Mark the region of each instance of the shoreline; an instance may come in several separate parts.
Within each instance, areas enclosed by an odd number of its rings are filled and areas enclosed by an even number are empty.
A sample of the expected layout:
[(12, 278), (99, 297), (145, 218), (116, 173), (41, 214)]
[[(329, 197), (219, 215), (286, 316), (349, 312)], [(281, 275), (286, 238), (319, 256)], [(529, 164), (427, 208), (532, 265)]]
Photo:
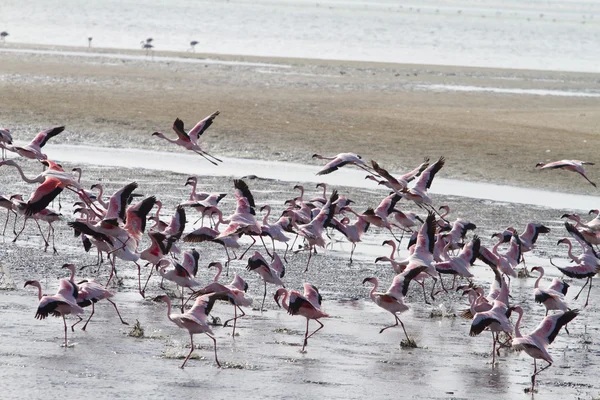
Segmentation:
[[(226, 63), (179, 63), (145, 58), (143, 50), (131, 51), (132, 59), (105, 58), (5, 52), (0, 70), (0, 100), (6, 106), (0, 112), (0, 123), (13, 130), (15, 139), (27, 141), (38, 131), (50, 125), (67, 125), (67, 131), (53, 139), (53, 143), (98, 144), (104, 147), (135, 147), (176, 152), (182, 150), (150, 136), (153, 131), (169, 132), (172, 121), (178, 116), (189, 126), (218, 108), (222, 114), (203, 138), (208, 151), (217, 155), (316, 164), (309, 157), (315, 152), (331, 154), (352, 151), (379, 162), (388, 170), (399, 172), (414, 168), (425, 156), (434, 159), (444, 154), (448, 162), (441, 177), (595, 195), (595, 190), (573, 174), (562, 171), (537, 171), (536, 162), (569, 158), (597, 162), (595, 150), (600, 122), (600, 100), (593, 97), (567, 97), (534, 95), (539, 91), (600, 91), (597, 74), (467, 68), (213, 55)], [(439, 90), (439, 84), (458, 87), (495, 88), (526, 93)], [(241, 63), (258, 62), (290, 65), (284, 70)], [(599, 180), (600, 173), (589, 167), (588, 174), (593, 181)], [(156, 52), (162, 54), (192, 57), (192, 53)]]

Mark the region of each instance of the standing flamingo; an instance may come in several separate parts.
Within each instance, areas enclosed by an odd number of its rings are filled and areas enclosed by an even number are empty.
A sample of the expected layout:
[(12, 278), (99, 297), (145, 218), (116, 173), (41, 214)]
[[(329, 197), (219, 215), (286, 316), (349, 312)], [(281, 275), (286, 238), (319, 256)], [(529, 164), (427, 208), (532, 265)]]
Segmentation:
[[(325, 326), (318, 319), (330, 316), (321, 309), (322, 298), (316, 287), (308, 283), (304, 283), (304, 296), (294, 290), (289, 291), (283, 287), (276, 291), (274, 298), (277, 304), (285, 309), (291, 315), (300, 315), (305, 317), (307, 321), (303, 344), (301, 352), (304, 352), (308, 339)], [(310, 319), (315, 320), (320, 326), (309, 335), (308, 332)], [(282, 295), (281, 306), (279, 300)], [(287, 301), (289, 295), (289, 305)]]
[[(515, 325), (515, 337), (512, 341), (512, 347), (517, 351), (525, 351), (528, 355), (534, 359), (534, 372), (531, 377), (531, 392), (534, 392), (536, 376), (543, 371), (551, 366), (554, 361), (548, 351), (548, 347), (554, 340), (562, 327), (566, 325), (578, 315), (579, 310), (572, 310), (551, 315), (545, 317), (535, 330), (529, 334), (523, 336), (520, 331), (520, 325), (523, 315), (523, 310), (520, 306), (516, 306), (513, 310), (519, 314), (518, 320)], [(536, 359), (542, 359), (549, 364), (545, 367), (537, 371)]]
[(38, 297), (39, 303), (35, 318), (38, 319), (44, 319), (51, 314), (56, 317), (62, 317), (64, 325), (64, 347), (68, 347), (67, 330), (65, 315), (73, 314), (76, 315), (85, 312), (76, 302), (76, 298), (78, 294), (78, 287), (67, 279), (60, 279), (59, 288), (56, 294), (52, 296), (43, 296), (41, 286), (39, 282), (34, 280), (25, 283), (24, 287), (33, 286), (38, 288)]
[(370, 297), (373, 302), (393, 315), (395, 319), (395, 324), (382, 328), (379, 333), (381, 333), (387, 329), (398, 325), (399, 324), (402, 326), (408, 345), (415, 342), (409, 338), (404, 325), (397, 314), (409, 310), (409, 306), (404, 303), (404, 297), (402, 294), (402, 286), (403, 282), (399, 274), (394, 279), (391, 286), (385, 293), (377, 292), (376, 291), (378, 287), (378, 280), (374, 277), (368, 277), (363, 280), (363, 285), (367, 282), (371, 283), (374, 285), (370, 293)]
[(203, 333), (213, 340), (214, 346), (215, 362), (220, 369), (221, 365), (217, 357), (216, 341), (212, 330), (206, 321), (216, 299), (223, 295), (219, 293), (212, 293), (214, 294), (204, 295), (197, 298), (192, 308), (187, 312), (180, 314), (171, 314), (171, 299), (166, 295), (161, 295), (154, 298), (154, 301), (161, 301), (167, 303), (167, 315), (169, 319), (179, 327), (187, 330), (190, 336), (190, 351), (184, 361), (180, 368), (183, 369), (194, 350), (193, 335), (199, 333)]
[(261, 312), (263, 309), (267, 291), (267, 283), (276, 284), (274, 285), (286, 287), (281, 279), (285, 276), (285, 267), (278, 257), (279, 262), (275, 262), (269, 265), (261, 254), (257, 250), (253, 256), (248, 259), (248, 264), (246, 269), (249, 271), (254, 271), (260, 275), (264, 282), (264, 293), (261, 308)]
[[(92, 312), (81, 330), (85, 331), (87, 326), (95, 312), (95, 303), (105, 299), (112, 304), (123, 325), (130, 325), (123, 320), (118, 309), (116, 304), (109, 299), (115, 295), (112, 293), (99, 283), (92, 279), (84, 280), (77, 283), (78, 293), (76, 300), (78, 305), (83, 308), (92, 305)], [(75, 284), (75, 264), (65, 264), (61, 267), (68, 269), (71, 273), (69, 281)], [(75, 326), (83, 320), (80, 316), (79, 321), (71, 326), (72, 332)]]
[(556, 278), (553, 281), (551, 286), (545, 289), (539, 288), (539, 284), (544, 275), (544, 269), (540, 266), (536, 266), (530, 271), (537, 271), (541, 274), (536, 281), (534, 287), (534, 298), (536, 303), (540, 303), (544, 305), (546, 309), (546, 315), (548, 315), (548, 311), (552, 310), (567, 311), (568, 308), (565, 300), (565, 296), (569, 285), (563, 281)]
[(487, 328), (489, 328), (493, 338), (492, 365), (493, 367), (495, 364), (495, 357), (497, 352), (496, 345), (499, 340), (498, 336), (500, 332), (504, 332), (510, 335), (513, 331), (513, 327), (509, 320), (510, 313), (508, 312), (513, 310), (509, 309), (505, 303), (495, 300), (491, 309), (485, 311), (477, 312), (473, 318), (469, 335), (474, 336), (478, 335)]

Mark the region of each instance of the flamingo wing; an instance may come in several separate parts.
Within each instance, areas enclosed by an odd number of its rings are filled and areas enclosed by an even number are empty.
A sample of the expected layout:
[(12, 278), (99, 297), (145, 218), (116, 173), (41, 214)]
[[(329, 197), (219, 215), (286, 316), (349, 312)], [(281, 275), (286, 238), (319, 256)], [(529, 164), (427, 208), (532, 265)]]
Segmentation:
[(188, 134), (185, 132), (184, 128), (184, 124), (182, 120), (178, 118), (177, 117), (175, 121), (174, 122), (172, 127), (175, 132), (179, 138), (181, 140), (185, 142), (190, 142), (190, 138)]
[(133, 192), (138, 186), (137, 182), (132, 182), (123, 187), (117, 191), (110, 197), (109, 202), (108, 209), (104, 218), (104, 220), (116, 220), (119, 218), (123, 221), (125, 220), (126, 206), (129, 198)]
[(191, 140), (195, 143), (204, 132), (211, 126), (215, 119), (220, 113), (218, 110), (197, 123), (188, 133)]
[(445, 158), (442, 156), (433, 164), (429, 166), (423, 171), (416, 184), (415, 183), (415, 187), (422, 191), (429, 189), (434, 178), (437, 172), (444, 166), (445, 162)]
[(236, 198), (242, 197), (246, 199), (248, 203), (254, 210), (255, 206), (256, 208), (253, 196), (249, 189), (247, 184), (242, 180), (237, 178), (234, 182), (235, 192)]
[(400, 179), (407, 181), (405, 182), (410, 182), (420, 175), (429, 165), (429, 158), (425, 158), (424, 162), (422, 163), (417, 167), (413, 170), (401, 176)]
[(156, 196), (151, 196), (142, 200), (134, 205), (128, 206), (126, 213), (126, 224), (123, 228), (137, 239), (138, 239), (145, 230), (146, 224), (146, 216), (154, 206), (156, 202)]
[(308, 283), (304, 283), (303, 285), (304, 291), (304, 297), (316, 308), (320, 308), (320, 307), (322, 303), (322, 297), (317, 287), (313, 285)]
[(55, 136), (64, 131), (65, 127), (63, 126), (59, 126), (42, 131), (37, 134), (29, 145), (34, 145), (39, 147), (43, 147), (49, 139)]
[(562, 327), (571, 321), (579, 314), (579, 310), (570, 310), (563, 313), (559, 313), (547, 316), (542, 321), (530, 335), (531, 336), (545, 339), (550, 345), (554, 340)]
[(46, 178), (44, 182), (32, 193), (25, 207), (25, 215), (30, 216), (38, 213), (43, 210), (62, 192), (63, 188), (60, 180), (53, 178)]
[(196, 276), (198, 269), (199, 253), (194, 249), (183, 252), (183, 266), (188, 272), (192, 276)]

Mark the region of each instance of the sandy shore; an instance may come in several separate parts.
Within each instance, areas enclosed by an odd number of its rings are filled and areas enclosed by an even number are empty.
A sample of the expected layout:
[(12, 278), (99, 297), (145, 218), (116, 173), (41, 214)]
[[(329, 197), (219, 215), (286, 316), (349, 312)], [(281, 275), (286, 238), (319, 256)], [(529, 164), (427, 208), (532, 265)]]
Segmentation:
[[(156, 53), (155, 58), (95, 57), (3, 52), (0, 67), (0, 124), (13, 129), (17, 139), (28, 140), (38, 129), (60, 124), (67, 125), (67, 131), (52, 142), (95, 143), (102, 146), (163, 147), (165, 143), (149, 135), (155, 131), (171, 132), (170, 125), (177, 116), (190, 125), (217, 109), (222, 113), (204, 139), (206, 147), (215, 154), (305, 162), (310, 164), (312, 153), (358, 152), (366, 159), (375, 159), (391, 170), (402, 171), (415, 165), (425, 157), (445, 156), (448, 161), (442, 173), (445, 177), (513, 184), (595, 194), (595, 189), (581, 178), (563, 171), (541, 172), (534, 168), (536, 162), (566, 158), (597, 161), (596, 147), (600, 122), (600, 98), (481, 92), (464, 92), (433, 89), (431, 85), (444, 85), (526, 90), (569, 91), (600, 90), (600, 81), (595, 74), (485, 69), (290, 59), (273, 59), (182, 53)], [(174, 57), (211, 59), (205, 62), (178, 62)], [(600, 180), (600, 174), (589, 166), (588, 173), (592, 180)], [(51, 48), (62, 51), (88, 51), (81, 48)], [(144, 55), (141, 51), (122, 52), (123, 56)], [(93, 53), (115, 53), (109, 49), (93, 49)], [(9, 44), (3, 49), (17, 49), (19, 45)], [(267, 63), (273, 65), (256, 65), (243, 63)]]

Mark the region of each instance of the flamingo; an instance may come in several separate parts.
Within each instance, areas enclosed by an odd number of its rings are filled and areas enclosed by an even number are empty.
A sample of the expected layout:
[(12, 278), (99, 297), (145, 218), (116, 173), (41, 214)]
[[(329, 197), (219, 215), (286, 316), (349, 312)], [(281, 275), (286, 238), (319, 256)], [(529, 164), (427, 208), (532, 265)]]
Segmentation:
[(4, 161), (6, 158), (6, 149), (5, 145), (12, 145), (12, 135), (9, 129), (5, 128), (1, 129), (0, 130), (0, 147), (2, 150), (2, 157)]
[[(321, 309), (322, 297), (316, 287), (308, 283), (303, 284), (304, 291), (303, 295), (294, 290), (289, 291), (285, 288), (281, 288), (276, 291), (274, 298), (278, 306), (282, 307), (291, 315), (300, 315), (305, 317), (307, 321), (303, 344), (301, 352), (304, 352), (308, 339), (325, 326), (318, 319), (330, 316)], [(309, 323), (311, 319), (321, 325), (309, 335), (308, 333)], [(282, 295), (281, 306), (279, 300)], [(289, 295), (289, 305), (287, 301)]]
[(542, 266), (536, 266), (530, 271), (537, 271), (541, 274), (536, 281), (534, 287), (534, 297), (536, 302), (544, 305), (546, 309), (546, 316), (550, 310), (567, 311), (568, 308), (565, 300), (565, 296), (569, 285), (563, 281), (556, 278), (553, 281), (551, 286), (545, 289), (539, 288), (539, 284), (545, 272)]
[(193, 52), (195, 52), (195, 47), (199, 42), (195, 40), (194, 40), (190, 42), (190, 50)]
[(190, 310), (184, 313), (176, 314), (171, 314), (171, 299), (166, 295), (161, 295), (154, 298), (156, 302), (161, 301), (167, 303), (167, 315), (169, 319), (179, 327), (187, 330), (190, 336), (190, 351), (184, 361), (180, 368), (183, 369), (194, 350), (193, 334), (203, 333), (213, 340), (214, 347), (215, 361), (218, 367), (222, 368), (217, 356), (216, 340), (212, 330), (206, 321), (215, 301), (222, 296), (219, 292), (198, 297)]
[[(393, 177), (388, 171), (381, 167), (379, 165), (376, 161), (372, 160), (371, 162), (372, 166), (376, 173), (384, 179), (384, 181), (378, 183), (384, 185), (390, 188), (399, 194), (408, 187), (408, 184), (421, 174), (429, 165), (429, 160), (430, 159), (426, 158), (423, 163), (413, 170), (399, 177)], [(373, 179), (368, 177), (366, 178)]]
[(270, 265), (257, 250), (248, 260), (247, 269), (249, 271), (254, 271), (260, 275), (264, 282), (264, 293), (261, 308), (261, 312), (263, 309), (267, 291), (267, 283), (276, 284), (274, 285), (286, 287), (281, 279), (285, 276), (285, 267), (278, 256)]
[[(531, 377), (531, 392), (534, 392), (536, 376), (543, 371), (551, 366), (554, 361), (548, 351), (548, 347), (554, 340), (560, 331), (560, 329), (571, 321), (580, 313), (577, 309), (546, 316), (533, 332), (523, 336), (520, 331), (520, 325), (523, 315), (523, 310), (520, 306), (516, 306), (513, 310), (519, 314), (518, 320), (515, 325), (515, 337), (512, 341), (512, 347), (517, 351), (523, 351), (534, 359), (534, 372)], [(541, 359), (547, 362), (547, 366), (537, 371), (536, 359)]]
[[(83, 308), (92, 305), (92, 312), (81, 330), (85, 331), (87, 326), (95, 312), (95, 303), (105, 299), (112, 304), (123, 325), (130, 325), (123, 320), (118, 309), (116, 304), (109, 299), (115, 295), (112, 293), (99, 283), (92, 279), (87, 279), (77, 283), (78, 293), (76, 300), (78, 305)], [(61, 267), (68, 269), (71, 273), (69, 280), (71, 283), (75, 284), (75, 264), (65, 264)], [(80, 320), (71, 326), (72, 331), (74, 331), (74, 327), (83, 320), (80, 316)]]
[(43, 296), (41, 286), (38, 281), (32, 280), (26, 282), (24, 287), (33, 286), (38, 288), (38, 296), (39, 304), (35, 316), (36, 319), (44, 319), (51, 314), (56, 317), (62, 317), (64, 325), (64, 347), (68, 347), (67, 330), (65, 315), (73, 314), (76, 315), (83, 313), (85, 311), (76, 303), (76, 298), (78, 294), (78, 289), (75, 284), (65, 279), (61, 279), (59, 283), (59, 288), (56, 294), (52, 296)]
[[(272, 250), (275, 254), (275, 246), (274, 242), (277, 241), (284, 243), (286, 246), (286, 255), (289, 248), (288, 242), (290, 239), (285, 233), (292, 228), (288, 228), (290, 221), (289, 217), (282, 215), (274, 224), (270, 224), (268, 221), (269, 216), (271, 212), (271, 208), (268, 204), (261, 207), (260, 211), (266, 210), (265, 214), (262, 221), (261, 228), (262, 235), (270, 237), (272, 241)], [(284, 257), (285, 260), (285, 254)]]
[(408, 264), (408, 262), (400, 262), (395, 259), (396, 247), (396, 243), (392, 240), (387, 240), (382, 243), (382, 245), (388, 245), (392, 247), (391, 255), (388, 257), (379, 257), (375, 259), (375, 263), (382, 262), (389, 262), (391, 265), (393, 270), (397, 275), (403, 272)]
[[(350, 224), (349, 222), (345, 223), (340, 222), (335, 219), (331, 219), (331, 225), (345, 236), (348, 241), (352, 243), (352, 247), (350, 255), (350, 265), (353, 261), (353, 254), (356, 248), (358, 242), (360, 242), (363, 234), (366, 233), (370, 225), (365, 218), (359, 215), (357, 216), (357, 220)], [(346, 222), (349, 219), (345, 218)]]
[(428, 166), (421, 174), (412, 188), (403, 189), (402, 196), (408, 200), (414, 201), (418, 205), (428, 207), (431, 211), (437, 212), (431, 205), (432, 201), (428, 193), (427, 189), (429, 189), (435, 176), (444, 165), (445, 161), (444, 157), (440, 157), (434, 164)]
[(47, 155), (43, 153), (41, 149), (48, 141), (48, 140), (64, 131), (65, 127), (63, 126), (59, 126), (42, 131), (38, 133), (30, 143), (24, 146), (16, 146), (12, 145), (6, 146), (7, 149), (15, 152), (19, 154), (20, 156), (31, 159), (41, 159), (39, 160), (47, 159)]
[(323, 168), (316, 173), (316, 175), (324, 175), (333, 172), (346, 165), (353, 164), (358, 166), (366, 170), (366, 164), (359, 155), (352, 153), (341, 153), (337, 155), (332, 157), (325, 156), (318, 154), (313, 154), (311, 158), (316, 158), (324, 160), (329, 160), (330, 162), (326, 164)]
[[(453, 277), (459, 276), (469, 278), (473, 277), (473, 274), (469, 271), (469, 267), (473, 265), (478, 256), (480, 247), (480, 239), (475, 235), (472, 241), (465, 245), (457, 256), (450, 259), (451, 260), (434, 263), (435, 268), (439, 274), (450, 274), (455, 276)], [(443, 280), (440, 275), (440, 281), (442, 288), (446, 291), (443, 284)], [(455, 280), (453, 282), (452, 289), (454, 289)]]
[(387, 329), (398, 325), (399, 323), (402, 327), (408, 344), (415, 343), (409, 337), (403, 323), (400, 319), (397, 314), (409, 310), (409, 306), (405, 304), (402, 289), (403, 282), (400, 275), (397, 275), (394, 279), (389, 289), (384, 293), (376, 291), (378, 287), (378, 280), (374, 277), (368, 277), (363, 280), (363, 285), (368, 282), (374, 285), (370, 293), (371, 300), (380, 307), (392, 313), (395, 319), (395, 324), (382, 328), (379, 332), (380, 334)]
[(92, 44), (93, 37), (89, 36), (91, 37), (88, 37), (88, 48), (91, 48)]
[(338, 198), (338, 194), (337, 190), (334, 190), (331, 195), (328, 201), (319, 212), (309, 223), (297, 226), (297, 231), (298, 235), (303, 236), (308, 242), (308, 247), (309, 255), (306, 266), (304, 273), (307, 272), (312, 257), (312, 253), (315, 246), (325, 247), (325, 240), (323, 237), (324, 230), (329, 225), (335, 211), (335, 202)]
[(146, 50), (146, 55), (149, 55), (151, 52), (153, 55), (153, 50), (154, 46), (148, 42), (146, 42), (142, 41), (141, 43), (140, 41), (141, 47), (142, 49)]
[(210, 127), (214, 120), (221, 112), (216, 111), (199, 122), (187, 133), (184, 129), (184, 123), (178, 117), (173, 124), (173, 129), (178, 137), (176, 140), (169, 139), (160, 132), (155, 132), (151, 135), (157, 136), (170, 142), (183, 147), (200, 155), (208, 161), (215, 165), (219, 165), (214, 161), (221, 162), (223, 161), (213, 156), (202, 149), (197, 142), (200, 136)]
[[(213, 282), (195, 292), (191, 298), (201, 295), (217, 292), (223, 292), (229, 295), (228, 301), (234, 306), (234, 317), (224, 322), (223, 327), (227, 326), (229, 322), (234, 321), (232, 336), (235, 337), (236, 325), (237, 319), (244, 317), (246, 315), (244, 311), (241, 307), (248, 307), (253, 303), (252, 299), (244, 296), (248, 289), (248, 284), (240, 277), (236, 273), (232, 282), (228, 285), (223, 285), (218, 282), (223, 267), (220, 262), (211, 262), (208, 266), (208, 268), (216, 268), (217, 272), (213, 280)], [(241, 315), (238, 316), (237, 311), (241, 311)]]
[(0, 41), (5, 41), (6, 37), (9, 36), (9, 33), (5, 31), (1, 31), (3, 32), (0, 32)]
[[(184, 307), (184, 289), (200, 286), (200, 283), (194, 279), (197, 273), (199, 254), (194, 248), (193, 250), (184, 252), (183, 264), (181, 264), (173, 260), (163, 259), (155, 266), (159, 269), (159, 274), (165, 279), (175, 283), (181, 287), (181, 310), (183, 313)], [(167, 270), (168, 264), (172, 264), (174, 268)]]
[(496, 345), (499, 340), (499, 333), (504, 332), (511, 335), (513, 331), (513, 327), (509, 319), (510, 313), (514, 308), (510, 308), (503, 302), (495, 300), (491, 309), (487, 311), (478, 312), (474, 315), (469, 335), (474, 336), (478, 335), (486, 329), (489, 328), (493, 339), (493, 349), (492, 353), (493, 357), (492, 362), (492, 366), (495, 365), (495, 357), (497, 352)]
[(548, 169), (563, 169), (569, 171), (575, 172), (579, 174), (585, 178), (589, 183), (596, 187), (597, 185), (593, 182), (586, 176), (585, 171), (583, 165), (594, 165), (594, 162), (589, 162), (577, 160), (561, 160), (548, 163), (538, 162), (536, 166), (543, 170)]

